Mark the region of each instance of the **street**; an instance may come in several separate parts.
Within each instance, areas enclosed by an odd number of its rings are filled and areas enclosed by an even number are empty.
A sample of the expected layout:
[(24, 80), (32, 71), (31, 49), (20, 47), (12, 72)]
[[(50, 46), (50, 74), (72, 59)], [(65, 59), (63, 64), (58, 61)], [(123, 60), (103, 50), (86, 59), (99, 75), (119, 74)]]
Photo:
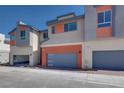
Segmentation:
[(115, 86), (104, 84), (99, 84), (95, 82), (91, 82), (86, 80), (81, 79), (84, 77), (81, 75), (85, 73), (77, 73), (76, 71), (72, 72), (74, 71), (58, 70), (43, 69), (35, 68), (31, 68), (15, 67), (10, 67), (0, 66), (0, 87), (3, 88), (109, 88), (107, 87), (112, 88), (117, 87)]

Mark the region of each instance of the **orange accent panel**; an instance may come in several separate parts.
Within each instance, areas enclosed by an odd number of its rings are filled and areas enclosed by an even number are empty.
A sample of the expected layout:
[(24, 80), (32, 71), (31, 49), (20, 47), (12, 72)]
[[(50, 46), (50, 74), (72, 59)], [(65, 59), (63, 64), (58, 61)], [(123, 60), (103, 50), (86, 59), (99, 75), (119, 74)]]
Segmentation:
[(64, 31), (64, 24), (63, 23), (59, 23), (55, 25), (55, 33), (63, 33)]
[[(96, 30), (96, 37), (111, 37), (112, 35), (112, 26), (108, 27), (104, 27), (98, 28)], [(102, 5), (104, 6), (100, 6), (96, 7), (97, 14), (99, 12), (100, 12), (108, 10), (111, 10), (112, 9), (112, 5)], [(97, 23), (98, 25), (98, 20)]]
[[(15, 44), (15, 40), (10, 40), (10, 44), (11, 46), (15, 46), (16, 42)], [(14, 31), (9, 34), (11, 35), (15, 35), (17, 33)]]
[(25, 26), (19, 26), (19, 29), (22, 30), (26, 30), (28, 28)]
[(9, 34), (11, 35), (15, 35), (17, 33), (14, 31)]
[(11, 46), (14, 46), (16, 44), (15, 41), (16, 40), (11, 40), (10, 43)]
[(42, 48), (42, 56), (41, 54), (42, 58), (42, 62), (41, 62), (43, 67), (47, 67), (47, 54), (52, 53), (58, 54), (56, 53), (60, 54), (61, 53), (76, 53), (77, 55), (77, 68), (80, 69), (81, 69), (82, 63), (82, 45), (69, 45), (67, 46), (62, 46), (48, 47)]
[(112, 35), (112, 27), (105, 27), (101, 28), (97, 28), (96, 31), (96, 36), (99, 37), (111, 37)]
[(112, 5), (102, 5), (104, 6), (100, 6), (96, 7), (96, 11), (99, 12), (112, 9)]

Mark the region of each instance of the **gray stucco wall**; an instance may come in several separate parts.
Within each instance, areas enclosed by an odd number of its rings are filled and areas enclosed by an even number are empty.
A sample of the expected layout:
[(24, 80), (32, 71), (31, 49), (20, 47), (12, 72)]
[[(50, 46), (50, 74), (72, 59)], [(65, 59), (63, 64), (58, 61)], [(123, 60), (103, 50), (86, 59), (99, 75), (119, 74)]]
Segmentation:
[(97, 23), (96, 25), (97, 21), (97, 15), (96, 10), (93, 6), (89, 5), (86, 5), (85, 8), (85, 41), (93, 40), (96, 39), (96, 31)]
[(30, 44), (30, 40), (29, 42), (30, 37), (29, 32), (30, 34), (30, 29), (28, 29), (30, 28), (26, 29), (26, 39), (22, 40), (21, 41), (20, 35), (20, 31), (18, 27), (17, 26), (16, 33), (16, 46), (29, 46)]
[(123, 12), (124, 8), (124, 5), (116, 5), (115, 8), (115, 15), (112, 16), (115, 16), (115, 21), (113, 21), (115, 25), (115, 28), (112, 30), (115, 30), (115, 37), (124, 37), (124, 10)]

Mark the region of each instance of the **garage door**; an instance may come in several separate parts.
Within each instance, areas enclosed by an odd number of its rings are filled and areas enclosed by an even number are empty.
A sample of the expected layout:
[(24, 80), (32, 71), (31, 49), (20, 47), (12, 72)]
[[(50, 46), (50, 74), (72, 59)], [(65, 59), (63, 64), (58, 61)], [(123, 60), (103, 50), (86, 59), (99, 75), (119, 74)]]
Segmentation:
[(76, 54), (48, 54), (47, 59), (47, 61), (48, 67), (55, 68), (69, 68), (76, 69), (77, 68), (76, 59)]
[(13, 58), (14, 65), (19, 66), (17, 65), (21, 66), (19, 65), (25, 65), (29, 64), (29, 55), (14, 55)]
[(124, 70), (124, 51), (96, 51), (98, 52), (93, 52), (93, 68), (98, 69), (114, 70)]

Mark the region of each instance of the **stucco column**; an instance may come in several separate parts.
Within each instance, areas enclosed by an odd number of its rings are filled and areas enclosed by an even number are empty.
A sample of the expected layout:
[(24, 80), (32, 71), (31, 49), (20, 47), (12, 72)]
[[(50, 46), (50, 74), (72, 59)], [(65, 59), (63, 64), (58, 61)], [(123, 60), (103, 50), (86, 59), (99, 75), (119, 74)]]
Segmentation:
[(32, 66), (34, 65), (33, 58), (33, 53), (32, 53), (30, 54), (29, 55), (29, 63), (30, 61), (29, 65)]
[(14, 54), (10, 53), (10, 65), (13, 65), (14, 64), (13, 59), (13, 55)]

